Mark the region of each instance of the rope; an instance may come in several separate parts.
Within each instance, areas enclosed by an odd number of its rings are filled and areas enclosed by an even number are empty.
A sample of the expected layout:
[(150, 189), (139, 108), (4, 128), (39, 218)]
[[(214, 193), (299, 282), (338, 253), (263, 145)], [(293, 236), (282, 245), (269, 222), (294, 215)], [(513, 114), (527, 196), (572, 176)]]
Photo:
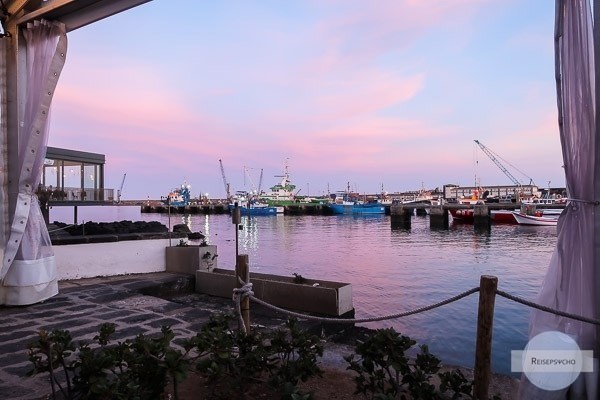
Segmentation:
[(594, 200), (587, 200), (571, 198), (567, 198), (564, 200), (571, 202), (578, 202), (583, 203), (596, 205), (600, 205), (600, 201)]
[(253, 293), (249, 295), (251, 300), (268, 308), (288, 315), (302, 319), (314, 321), (336, 323), (359, 323), (372, 322), (399, 318), (431, 310), (456, 301), (480, 291), (479, 287), (476, 287), (445, 300), (430, 305), (405, 312), (376, 317), (356, 319), (340, 318), (333, 318), (313, 316), (308, 315), (286, 310), (270, 304), (258, 298), (254, 297)]
[(70, 224), (72, 225), (68, 225), (64, 227), (55, 229), (51, 231), (48, 231), (48, 233), (52, 233), (62, 230), (69, 228), (73, 226), (77, 226), (77, 224)]
[(244, 332), (248, 332), (247, 328), (244, 322), (241, 311), (241, 299), (248, 297), (253, 298), (252, 283), (244, 283), (242, 287), (233, 289), (233, 301), (235, 302), (238, 319), (240, 326)]
[(600, 320), (581, 316), (575, 314), (569, 313), (562, 311), (556, 310), (546, 306), (540, 305), (536, 303), (523, 299), (500, 290), (496, 290), (496, 294), (503, 297), (516, 302), (539, 310), (550, 313), (560, 316), (596, 325), (600, 325)]

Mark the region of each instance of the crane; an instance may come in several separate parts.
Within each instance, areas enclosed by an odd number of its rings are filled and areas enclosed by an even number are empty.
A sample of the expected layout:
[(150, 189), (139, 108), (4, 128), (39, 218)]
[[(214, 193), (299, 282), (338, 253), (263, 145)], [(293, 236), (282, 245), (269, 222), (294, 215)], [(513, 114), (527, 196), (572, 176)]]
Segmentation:
[[(523, 184), (510, 173), (497, 158), (492, 151), (480, 142), (477, 140), (473, 140), (482, 150), (501, 170), (516, 186), (522, 186)], [(519, 172), (531, 180), (529, 184), (534, 184), (533, 179), (524, 174), (520, 170)]]
[(117, 192), (117, 203), (121, 203), (121, 196), (125, 181), (126, 177), (126, 172), (123, 177), (121, 182), (120, 187)]
[(263, 170), (261, 167), (260, 178), (259, 176), (258, 192), (259, 196), (262, 192), (263, 174)]
[(223, 164), (221, 159), (219, 159), (220, 168), (222, 176), (223, 181), (225, 188), (227, 199), (228, 202), (231, 201), (230, 186), (230, 185), (227, 181), (224, 169)]

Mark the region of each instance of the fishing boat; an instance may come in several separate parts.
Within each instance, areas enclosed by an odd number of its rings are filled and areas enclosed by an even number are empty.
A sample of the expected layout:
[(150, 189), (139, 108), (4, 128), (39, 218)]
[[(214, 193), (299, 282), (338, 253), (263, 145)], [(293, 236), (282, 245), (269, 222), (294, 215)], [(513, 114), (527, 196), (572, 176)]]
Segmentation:
[(231, 213), (236, 206), (240, 209), (240, 215), (255, 216), (263, 216), (278, 215), (278, 208), (267, 204), (261, 201), (254, 196), (244, 192), (237, 192), (234, 203), (227, 205)]
[(380, 203), (376, 202), (362, 203), (358, 202), (346, 201), (342, 201), (344, 202), (328, 204), (330, 208), (334, 214), (347, 214), (364, 215), (368, 214), (370, 215), (381, 214), (385, 214), (385, 206)]
[(511, 211), (514, 217), (518, 224), (522, 225), (545, 226), (557, 226), (558, 220), (558, 215), (545, 216), (540, 212), (536, 213), (532, 215), (526, 214), (520, 211)]
[(180, 188), (174, 189), (166, 196), (161, 196), (161, 200), (163, 204), (175, 207), (177, 207), (189, 205), (190, 201), (190, 195), (191, 185), (183, 183)]
[(296, 186), (291, 183), (287, 162), (286, 162), (283, 175), (276, 175), (276, 177), (280, 177), (281, 181), (270, 188), (271, 192), (260, 194), (259, 197), (260, 201), (265, 202), (271, 206), (280, 206), (296, 203), (296, 194), (300, 191), (294, 192)]
[(350, 192), (348, 182), (348, 188), (346, 192), (342, 192), (339, 196), (335, 196), (334, 201), (329, 206), (333, 213), (334, 214), (343, 214), (368, 215), (385, 214), (385, 206), (377, 201), (369, 201), (367, 202), (358, 200), (358, 195)]
[[(491, 222), (495, 223), (504, 224), (517, 224), (517, 221), (513, 215), (513, 211), (509, 210), (490, 210), (490, 218)], [(449, 211), (454, 221), (460, 223), (470, 224), (474, 223), (474, 209), (453, 209)]]

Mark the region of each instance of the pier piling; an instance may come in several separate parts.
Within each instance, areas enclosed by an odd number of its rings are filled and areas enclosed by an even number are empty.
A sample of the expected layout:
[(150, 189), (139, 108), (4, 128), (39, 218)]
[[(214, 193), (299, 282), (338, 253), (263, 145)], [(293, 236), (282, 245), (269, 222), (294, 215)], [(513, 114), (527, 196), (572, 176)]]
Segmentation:
[(404, 206), (405, 205), (392, 205), (390, 208), (390, 215), (391, 225), (393, 229), (411, 229), (411, 218), (414, 212), (413, 208), (409, 208)]
[(448, 229), (449, 225), (449, 219), (448, 210), (444, 209), (445, 208), (441, 205), (435, 206), (430, 207), (430, 228), (435, 229)]

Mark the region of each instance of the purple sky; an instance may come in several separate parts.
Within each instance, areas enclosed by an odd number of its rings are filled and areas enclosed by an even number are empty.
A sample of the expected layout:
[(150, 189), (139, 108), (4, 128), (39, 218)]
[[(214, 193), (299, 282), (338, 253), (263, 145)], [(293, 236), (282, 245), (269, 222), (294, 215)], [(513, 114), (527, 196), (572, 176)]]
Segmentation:
[(117, 188), (126, 172), (123, 199), (158, 198), (187, 181), (194, 197), (207, 192), (211, 198), (226, 197), (218, 160), (222, 159), (232, 190), (252, 189), (244, 174), (245, 165), (256, 185), (263, 169), (263, 189), (274, 185), (287, 159), (292, 180), (303, 194), (318, 195), (345, 189), (348, 182), (353, 190), (364, 193), (405, 191), (439, 187), (448, 183), (470, 186), (478, 179), (482, 186), (512, 183), (472, 141), (476, 138), (501, 157), (506, 168), (525, 184), (531, 177), (538, 186), (565, 186), (557, 122), (553, 43), (554, 3), (546, 0), (457, 0), (435, 1), (398, 0), (366, 2), (361, 0), (327, 1), (243, 1), (197, 2), (178, 0), (157, 0), (70, 33), (67, 60), (54, 98), (49, 146), (106, 154), (106, 187)]

